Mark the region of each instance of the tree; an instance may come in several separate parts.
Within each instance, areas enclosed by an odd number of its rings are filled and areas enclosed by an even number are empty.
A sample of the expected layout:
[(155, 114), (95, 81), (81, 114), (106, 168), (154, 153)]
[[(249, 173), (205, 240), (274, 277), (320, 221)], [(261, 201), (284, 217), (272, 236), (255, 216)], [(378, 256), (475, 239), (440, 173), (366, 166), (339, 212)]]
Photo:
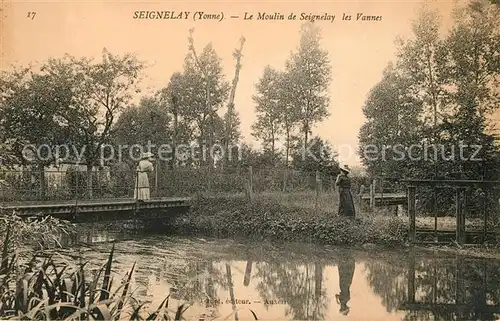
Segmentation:
[(113, 126), (119, 115), (131, 101), (133, 92), (138, 93), (137, 83), (144, 64), (131, 55), (127, 54), (122, 57), (113, 55), (104, 48), (101, 62), (95, 63), (87, 59), (71, 60), (72, 65), (76, 78), (81, 81), (78, 85), (79, 102), (78, 106), (82, 115), (82, 122), (76, 125), (79, 130), (80, 137), (85, 147), (85, 157), (87, 166), (89, 170), (96, 164), (102, 145), (109, 141)]
[(469, 5), (456, 8), (454, 12), (454, 25), (444, 41), (441, 50), (442, 59), (440, 63), (442, 79), (447, 89), (447, 99), (454, 112), (448, 116), (441, 130), (446, 133), (445, 139), (448, 144), (457, 145), (461, 143), (470, 146), (476, 145), (481, 147), (479, 154), (475, 156), (480, 162), (470, 159), (474, 150), (469, 149), (464, 151), (465, 159), (456, 159), (459, 168), (448, 166), (448, 170), (458, 172), (464, 177), (475, 179), (487, 178), (495, 179), (499, 176), (498, 165), (498, 148), (494, 145), (495, 137), (487, 133), (488, 126), (487, 117), (497, 110), (500, 102), (500, 93), (497, 89), (500, 83), (500, 28), (497, 23), (500, 18), (500, 8), (485, 1), (473, 1)]
[(160, 144), (170, 141), (173, 132), (169, 126), (170, 118), (166, 111), (155, 97), (150, 97), (146, 96), (141, 98), (140, 102), (138, 106), (132, 105), (122, 112), (113, 128), (113, 140), (116, 146), (123, 145), (131, 146), (138, 144), (145, 147), (150, 143), (155, 145), (152, 152), (157, 153), (157, 149)]
[(291, 88), (293, 88), (293, 80), (290, 76), (290, 74), (285, 72), (280, 77), (281, 84), (277, 89), (279, 94), (279, 98), (281, 102), (280, 107), (280, 111), (283, 117), (282, 121), (285, 143), (285, 165), (289, 166), (290, 155), (292, 151), (297, 149), (297, 146), (303, 145), (304, 143), (300, 143), (300, 137), (298, 137), (296, 132), (301, 122), (301, 114), (299, 109), (297, 109), (293, 98), (294, 94)]
[(207, 142), (209, 146), (216, 142), (221, 142), (224, 135), (224, 124), (220, 117), (217, 113), (227, 98), (229, 93), (229, 84), (224, 78), (221, 64), (221, 60), (213, 48), (211, 43), (207, 44), (199, 57), (195, 49), (192, 35), (193, 29), (191, 29), (189, 39), (189, 53), (186, 58), (184, 67), (185, 87), (182, 92), (186, 95), (184, 100), (186, 104), (185, 109), (186, 119), (194, 121), (195, 129), (197, 133), (199, 146)]
[(372, 88), (363, 107), (363, 113), (366, 118), (366, 122), (361, 128), (359, 133), (360, 155), (362, 162), (367, 168), (369, 174), (375, 175), (406, 176), (414, 165), (408, 164), (407, 149), (413, 144), (419, 144), (422, 138), (423, 123), (420, 118), (422, 111), (422, 101), (414, 97), (411, 93), (411, 80), (399, 74), (391, 62), (384, 71), (382, 80)]
[[(101, 62), (94, 62), (90, 59), (84, 58), (77, 58), (67, 55), (60, 59), (51, 59), (43, 65), (42, 69), (49, 74), (64, 80), (71, 94), (71, 103), (63, 120), (69, 130), (67, 137), (71, 138), (72, 145), (80, 152), (84, 159), (78, 159), (86, 164), (89, 175), (94, 165), (101, 165), (98, 161), (102, 146), (109, 141), (113, 125), (119, 114), (129, 103), (132, 98), (132, 92), (138, 92), (136, 85), (144, 63), (138, 61), (134, 56), (128, 54), (121, 57), (112, 55), (104, 48)], [(88, 195), (92, 197), (92, 179), (87, 181)]]
[(301, 26), (301, 34), (300, 43), (297, 52), (293, 53), (286, 64), (286, 72), (290, 80), (287, 84), (291, 102), (300, 115), (301, 129), (303, 136), (304, 149), (315, 124), (321, 121), (329, 115), (328, 109), (329, 101), (328, 90), (331, 80), (331, 67), (329, 63), (328, 52), (320, 48), (321, 30), (312, 23), (307, 23)]
[(298, 170), (309, 173), (315, 173), (318, 171), (328, 177), (333, 176), (339, 172), (339, 165), (336, 159), (337, 155), (332, 149), (328, 142), (321, 139), (321, 138), (317, 136), (312, 138), (308, 144), (308, 148), (305, 152), (304, 150), (296, 151), (293, 156), (292, 167)]
[(59, 158), (69, 156), (70, 148), (64, 149), (60, 146), (67, 146), (72, 142), (71, 133), (71, 125), (75, 119), (75, 113), (73, 103), (73, 87), (65, 75), (52, 73), (42, 66), (41, 71), (37, 72), (31, 67), (15, 70), (9, 75), (5, 75), (2, 99), (2, 107), (0, 111), (0, 123), (2, 143), (7, 149), (8, 154), (4, 157), (6, 162), (36, 167), (40, 174), (34, 176), (40, 188), (41, 196), (45, 195), (46, 182), (44, 172), (45, 165), (57, 164)]
[(255, 109), (257, 120), (252, 126), (252, 134), (257, 140), (262, 142), (263, 148), (274, 154), (276, 153), (276, 144), (280, 136), (283, 132), (283, 114), (281, 106), (284, 105), (280, 90), (282, 74), (269, 66), (265, 66), (263, 74), (256, 86), (256, 93), (252, 98), (256, 105)]
[[(42, 171), (44, 166), (55, 162), (56, 146), (67, 143), (68, 126), (67, 115), (72, 102), (72, 88), (61, 76), (44, 72), (36, 73), (30, 68), (20, 72), (15, 71), (11, 76), (12, 82), (6, 87), (9, 94), (5, 95), (3, 101), (3, 107), (0, 111), (1, 117), (1, 128), (3, 139), (10, 142), (11, 149), (19, 162), (24, 165), (33, 164), (38, 165)], [(30, 150), (32, 156), (30, 160), (25, 157), (26, 147)], [(37, 155), (37, 150), (42, 154)]]
[[(158, 91), (158, 98), (162, 107), (167, 113), (171, 115), (172, 121), (172, 151), (175, 156), (176, 154), (177, 148), (180, 143), (185, 143), (190, 142), (193, 138), (193, 132), (189, 118), (189, 112), (186, 118), (186, 110), (189, 108), (186, 101), (188, 97), (184, 93), (187, 87), (186, 78), (182, 73), (176, 71), (171, 77), (168, 86)], [(171, 165), (173, 170), (177, 164), (175, 160)]]
[[(360, 131), (360, 144), (363, 149), (365, 145), (374, 144), (380, 149), (383, 145), (405, 141), (407, 146), (427, 143), (430, 147), (431, 162), (421, 154), (418, 161), (408, 159), (397, 163), (380, 160), (368, 161), (365, 156), (364, 162), (374, 173), (387, 172), (419, 178), (438, 178), (496, 179), (499, 174), (498, 169), (499, 153), (493, 136), (488, 133), (487, 117), (498, 108), (499, 98), (498, 87), (500, 39), (498, 26), (499, 8), (484, 1), (475, 1), (466, 6), (457, 7), (454, 13), (455, 21), (451, 30), (442, 40), (439, 36), (439, 17), (436, 12), (422, 10), (413, 25), (414, 39), (400, 41), (400, 48), (393, 73), (386, 70), (383, 80), (372, 89), (364, 108), (367, 121)], [(422, 206), (442, 210), (452, 210), (452, 195), (446, 192), (422, 191), (420, 197)], [(472, 199), (471, 210), (477, 207), (481, 201), (480, 197)], [(404, 115), (402, 127), (394, 127), (400, 115)], [(476, 155), (476, 146), (480, 146), (480, 153)], [(401, 135), (398, 128), (403, 128), (405, 135)], [(488, 201), (492, 207), (495, 196)]]
[(229, 146), (238, 142), (241, 136), (240, 129), (240, 120), (237, 112), (234, 107), (234, 102), (236, 89), (239, 79), (239, 74), (242, 66), (241, 65), (242, 52), (244, 44), (246, 40), (244, 37), (241, 37), (240, 42), (240, 47), (233, 52), (233, 56), (236, 60), (235, 72), (228, 101), (226, 114), (224, 119), (225, 123), (224, 151), (227, 153), (229, 149)]
[(412, 23), (413, 39), (405, 40), (398, 38), (396, 42), (398, 46), (397, 63), (398, 70), (400, 70), (404, 77), (411, 79), (411, 87), (408, 88), (408, 92), (424, 103), (423, 112), (424, 122), (429, 124), (433, 133), (443, 114), (447, 112), (442, 83), (440, 81), (438, 59), (438, 53), (442, 44), (439, 38), (440, 17), (437, 12), (422, 7), (417, 17)]

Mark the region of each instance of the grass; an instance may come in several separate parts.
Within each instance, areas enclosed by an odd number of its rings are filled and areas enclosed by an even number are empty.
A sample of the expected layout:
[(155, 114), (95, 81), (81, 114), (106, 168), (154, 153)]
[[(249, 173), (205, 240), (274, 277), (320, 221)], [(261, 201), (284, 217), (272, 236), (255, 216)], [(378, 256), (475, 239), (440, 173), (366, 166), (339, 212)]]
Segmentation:
[[(281, 241), (296, 241), (318, 243), (334, 245), (361, 245), (367, 243), (395, 246), (404, 245), (407, 239), (406, 224), (401, 218), (382, 216), (361, 216), (356, 219), (341, 217), (335, 214), (334, 209), (325, 205), (318, 205), (313, 211), (309, 207), (312, 201), (304, 194), (302, 198), (294, 194), (294, 202), (290, 202), (283, 196), (277, 201), (274, 195), (258, 195), (251, 203), (245, 197), (212, 198), (200, 199), (193, 205), (190, 212), (167, 222), (167, 227), (176, 233), (197, 234), (203, 234), (220, 237), (229, 237), (240, 236), (256, 238), (268, 238)], [(323, 201), (328, 202), (326, 196)]]
[[(307, 192), (281, 193), (264, 193), (255, 195), (256, 200), (272, 201), (280, 204), (299, 208), (312, 210), (311, 214), (320, 213), (329, 213), (336, 215), (338, 207), (338, 193), (323, 193), (318, 195), (313, 192)], [(360, 218), (395, 217), (394, 213), (389, 208), (376, 208), (373, 212), (364, 206), (362, 207), (354, 195), (357, 213), (356, 216)], [(450, 214), (450, 216), (438, 217), (437, 222), (438, 229), (443, 230), (456, 230), (456, 218)], [(427, 217), (420, 214), (416, 219), (416, 224), (417, 228), (434, 228), (434, 218), (430, 213)], [(481, 230), (483, 227), (483, 222), (482, 218), (466, 218), (466, 229), (477, 229)], [(408, 218), (405, 213), (400, 218), (408, 223)], [(488, 229), (495, 229), (494, 223), (489, 222)]]
[[(306, 242), (333, 245), (359, 246), (369, 243), (377, 245), (393, 247), (407, 246), (408, 234), (408, 217), (404, 214), (399, 216), (389, 209), (379, 207), (372, 211), (365, 207), (360, 207), (355, 197), (357, 214), (355, 220), (338, 216), (338, 195), (334, 193), (325, 193), (306, 192), (283, 193), (279, 192), (254, 194), (253, 201), (249, 202), (245, 195), (221, 195), (198, 199), (189, 213), (167, 222), (167, 226), (171, 232), (191, 235), (198, 234), (219, 237), (245, 237), (290, 242)], [(479, 256), (484, 255), (490, 257), (498, 252), (498, 245), (493, 238), (492, 243), (474, 247), (450, 244), (451, 247), (441, 246), (445, 252), (453, 248), (465, 255)], [(438, 217), (438, 230), (455, 230), (455, 217)], [(417, 216), (417, 228), (434, 228), (434, 217)], [(467, 219), (466, 229), (482, 230), (481, 219)], [(492, 231), (498, 228), (490, 224), (488, 230)]]
[(24, 268), (19, 268), (18, 258), (14, 255), (9, 257), (8, 252), (10, 237), (10, 227), (5, 236), (2, 252), (2, 263), (0, 267), (0, 318), (15, 320), (124, 320), (180, 320), (182, 315), (188, 308), (183, 305), (179, 306), (172, 317), (168, 308), (169, 296), (165, 299), (155, 311), (145, 316), (142, 310), (143, 305), (134, 299), (129, 288), (132, 274), (135, 268), (135, 263), (123, 279), (120, 286), (113, 289), (112, 265), (114, 253), (114, 244), (104, 266), (93, 276), (88, 276), (84, 264), (77, 265), (57, 263), (52, 257), (47, 257), (38, 265), (36, 255), (28, 262)]
[[(36, 219), (25, 221), (14, 215), (4, 215), (0, 217), (5, 224), (0, 227), (0, 320), (11, 320), (182, 320), (189, 305), (183, 304), (173, 309), (169, 307), (170, 295), (166, 295), (165, 299), (154, 309), (136, 299), (130, 283), (137, 264), (133, 264), (129, 272), (118, 278), (113, 273), (113, 263), (116, 259), (114, 242), (105, 263), (99, 269), (89, 269), (89, 262), (79, 263), (77, 257), (72, 257), (69, 261), (62, 256), (57, 255), (57, 250), (53, 250), (56, 254), (47, 255), (42, 246), (47, 244), (45, 240), (53, 240), (61, 232), (70, 233), (71, 224), (54, 218)], [(39, 245), (39, 250), (22, 260), (18, 249), (20, 244), (28, 245), (33, 244)], [(235, 319), (239, 318), (237, 310), (233, 312)], [(251, 311), (256, 321), (257, 316)], [(55, 246), (61, 245), (56, 241)], [(29, 238), (24, 238), (29, 234)]]

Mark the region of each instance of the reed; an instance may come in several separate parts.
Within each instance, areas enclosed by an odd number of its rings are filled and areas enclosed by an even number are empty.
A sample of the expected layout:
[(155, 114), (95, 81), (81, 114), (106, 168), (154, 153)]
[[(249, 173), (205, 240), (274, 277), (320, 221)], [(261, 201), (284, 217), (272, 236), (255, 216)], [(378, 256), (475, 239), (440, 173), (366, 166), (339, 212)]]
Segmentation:
[(85, 267), (86, 263), (76, 265), (57, 262), (53, 256), (44, 257), (40, 253), (35, 254), (26, 264), (22, 264), (16, 254), (9, 253), (10, 243), (13, 239), (12, 232), (14, 226), (10, 225), (6, 228), (5, 238), (3, 239), (0, 269), (0, 318), (16, 320), (159, 320), (179, 320), (188, 307), (184, 304), (173, 310), (169, 310), (169, 296), (167, 296), (156, 310), (148, 313), (143, 310), (144, 304), (135, 299), (130, 288), (131, 277), (135, 269), (135, 264), (123, 278), (120, 285), (113, 288), (112, 264), (115, 253), (114, 244), (104, 265), (92, 276), (87, 275)]

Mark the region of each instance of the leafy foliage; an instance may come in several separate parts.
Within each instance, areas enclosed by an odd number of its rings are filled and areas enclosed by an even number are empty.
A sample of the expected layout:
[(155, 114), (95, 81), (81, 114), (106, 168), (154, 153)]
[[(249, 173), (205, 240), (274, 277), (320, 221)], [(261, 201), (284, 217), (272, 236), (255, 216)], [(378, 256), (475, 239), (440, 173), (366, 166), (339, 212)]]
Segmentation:
[[(301, 36), (299, 46), (286, 62), (284, 71), (279, 71), (270, 66), (265, 67), (261, 78), (256, 86), (256, 94), (252, 97), (256, 106), (257, 120), (252, 126), (253, 136), (262, 142), (264, 149), (274, 154), (278, 154), (277, 143), (283, 138), (285, 164), (288, 165), (290, 155), (299, 148), (306, 148), (309, 138), (316, 123), (323, 121), (329, 114), (328, 110), (329, 102), (328, 90), (331, 80), (331, 68), (328, 57), (328, 52), (322, 49), (320, 45), (321, 35), (321, 30), (310, 22), (301, 26), (300, 32)], [(301, 144), (295, 144), (300, 140)]]
[[(363, 110), (367, 120), (359, 132), (360, 154), (369, 174), (401, 178), (498, 179), (499, 175), (498, 168), (500, 153), (496, 137), (491, 134), (492, 125), (489, 120), (500, 104), (500, 94), (497, 89), (500, 81), (500, 66), (498, 58), (500, 51), (500, 30), (497, 22), (500, 17), (500, 8), (485, 1), (480, 0), (456, 7), (453, 15), (454, 23), (451, 29), (444, 37), (440, 36), (440, 18), (438, 12), (424, 9), (413, 23), (413, 39), (398, 39), (399, 50), (396, 61), (387, 67), (382, 80), (372, 88)], [(453, 196), (450, 191), (443, 191), (438, 194), (432, 190), (421, 190), (420, 203), (426, 211), (436, 210), (442, 212), (453, 210)], [(486, 202), (488, 210), (492, 210), (499, 193), (493, 191)], [(471, 207), (477, 209), (482, 207), (483, 197), (473, 197)], [(373, 155), (367, 153), (368, 148), (377, 148)], [(471, 191), (476, 194), (482, 191)]]

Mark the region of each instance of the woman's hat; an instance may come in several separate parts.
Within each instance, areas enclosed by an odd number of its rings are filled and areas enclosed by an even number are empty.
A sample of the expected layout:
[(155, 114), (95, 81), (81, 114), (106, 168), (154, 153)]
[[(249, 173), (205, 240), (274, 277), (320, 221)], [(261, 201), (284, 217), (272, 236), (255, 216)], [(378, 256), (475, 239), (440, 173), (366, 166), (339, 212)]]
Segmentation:
[(154, 154), (150, 152), (145, 152), (147, 153), (143, 153), (141, 159), (143, 159), (150, 158), (154, 156)]
[(339, 169), (343, 171), (350, 174), (351, 170), (348, 165), (344, 165), (344, 166)]

